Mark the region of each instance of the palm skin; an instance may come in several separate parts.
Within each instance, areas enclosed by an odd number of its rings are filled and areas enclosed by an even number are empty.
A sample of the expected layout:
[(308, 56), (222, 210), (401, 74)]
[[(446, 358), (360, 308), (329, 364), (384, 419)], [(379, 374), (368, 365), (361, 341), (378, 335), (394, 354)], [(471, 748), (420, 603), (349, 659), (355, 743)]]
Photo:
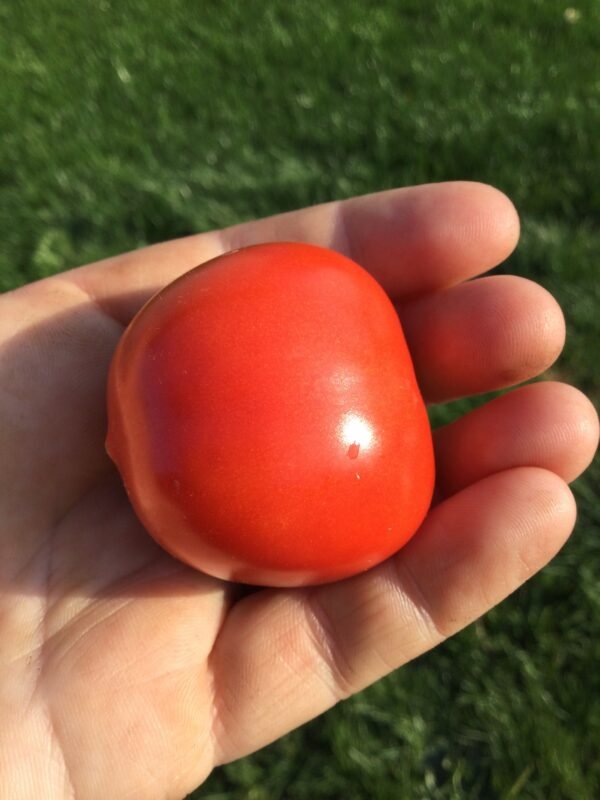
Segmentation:
[(314, 589), (244, 591), (189, 569), (160, 550), (137, 522), (104, 447), (106, 378), (110, 358), (124, 326), (150, 294), (189, 268), (236, 246), (277, 239), (309, 241), (341, 250), (370, 270), (397, 303), (426, 400), (435, 402), (512, 385), (540, 373), (559, 355), (565, 331), (560, 310), (546, 291), (524, 279), (502, 276), (463, 282), (504, 260), (516, 243), (519, 223), (510, 202), (496, 190), (478, 184), (456, 183), (417, 187), (331, 204), (161, 245), (57, 276), (0, 297), (0, 520), (0, 797), (22, 800), (33, 798), (180, 798), (204, 780), (214, 766), (252, 752), (445, 639), (485, 612), (546, 564), (571, 533), (576, 512), (567, 484), (588, 465), (598, 442), (597, 416), (588, 401), (570, 386), (547, 382), (521, 387), (436, 432), (437, 503), (412, 543), (385, 564), (349, 580)]

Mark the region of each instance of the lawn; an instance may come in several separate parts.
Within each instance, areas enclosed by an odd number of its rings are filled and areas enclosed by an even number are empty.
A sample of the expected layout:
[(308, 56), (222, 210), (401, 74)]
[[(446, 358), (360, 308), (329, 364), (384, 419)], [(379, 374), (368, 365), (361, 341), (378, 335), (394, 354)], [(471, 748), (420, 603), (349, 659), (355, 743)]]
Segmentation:
[[(570, 340), (552, 375), (575, 382), (599, 401), (600, 285), (598, 278), (600, 187), (600, 3), (578, 0), (573, 8), (555, 0), (358, 1), (354, 0), (242, 0), (226, 3), (209, 0), (4, 0), (0, 7), (0, 289), (4, 290), (74, 265), (159, 240), (326, 200), (405, 184), (461, 178), (491, 182), (511, 195), (523, 217), (522, 243), (503, 269), (537, 279), (564, 304)], [(260, 753), (219, 769), (193, 797), (205, 800), (478, 800), (592, 800), (600, 796), (600, 466), (575, 485), (581, 511), (574, 538), (551, 566), (494, 611), (446, 644)], [(431, 413), (438, 423), (468, 407), (461, 402)]]

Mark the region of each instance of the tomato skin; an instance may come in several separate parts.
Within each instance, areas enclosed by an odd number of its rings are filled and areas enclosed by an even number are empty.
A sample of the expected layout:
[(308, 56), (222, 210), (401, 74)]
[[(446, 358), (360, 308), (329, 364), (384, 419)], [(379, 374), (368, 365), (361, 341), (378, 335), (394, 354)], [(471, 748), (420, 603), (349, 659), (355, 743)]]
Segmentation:
[(365, 570), (396, 552), (415, 532), (429, 508), (434, 484), (434, 461), (430, 427), (396, 311), (383, 290), (365, 270), (338, 253), (306, 244), (270, 243), (231, 252), (185, 274), (149, 301), (133, 320), (120, 341), (111, 366), (108, 391), (109, 428), (106, 447), (120, 471), (134, 509), (150, 534), (175, 557), (215, 577), (259, 585), (296, 586), (333, 581)]

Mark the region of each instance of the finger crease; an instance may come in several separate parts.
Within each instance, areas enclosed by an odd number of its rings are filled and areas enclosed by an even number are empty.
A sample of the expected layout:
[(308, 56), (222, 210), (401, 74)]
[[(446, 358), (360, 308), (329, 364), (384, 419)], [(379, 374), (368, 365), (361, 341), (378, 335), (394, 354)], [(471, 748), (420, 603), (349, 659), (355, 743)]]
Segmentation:
[(322, 663), (326, 667), (328, 675), (330, 688), (337, 701), (347, 698), (356, 691), (355, 683), (352, 678), (353, 669), (341, 643), (341, 637), (337, 632), (332, 619), (320, 601), (318, 595), (318, 590), (307, 593), (304, 608), (310, 637)]
[(440, 642), (446, 639), (449, 634), (444, 631), (441, 625), (437, 620), (431, 603), (409, 565), (408, 560), (400, 555), (392, 559), (394, 567), (396, 580), (401, 591), (409, 598), (413, 611), (425, 634), (424, 638), (428, 641), (433, 639)]
[(350, 227), (348, 223), (345, 203), (340, 201), (335, 206), (332, 239), (332, 247), (345, 255), (349, 258), (356, 260), (355, 255), (356, 248), (350, 233)]

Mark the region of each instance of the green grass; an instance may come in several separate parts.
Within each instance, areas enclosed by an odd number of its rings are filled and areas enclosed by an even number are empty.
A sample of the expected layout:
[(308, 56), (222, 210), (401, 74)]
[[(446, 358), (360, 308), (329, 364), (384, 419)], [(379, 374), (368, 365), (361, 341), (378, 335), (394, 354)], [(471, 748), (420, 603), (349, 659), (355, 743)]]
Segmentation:
[[(324, 200), (410, 183), (459, 178), (482, 180), (498, 185), (514, 199), (523, 217), (523, 242), (504, 269), (537, 279), (556, 294), (565, 307), (570, 340), (554, 374), (575, 381), (599, 400), (600, 284), (597, 277), (600, 139), (600, 5), (594, 0), (579, 0), (570, 12), (557, 0), (423, 2), (416, 0), (378, 2), (289, 0), (202, 2), (178, 0), (5, 0), (0, 6), (0, 290), (76, 264), (158, 240)], [(576, 486), (581, 512), (574, 539), (551, 566), (499, 608), (448, 643), (264, 751), (215, 772), (195, 797), (211, 800), (417, 799), (592, 800), (600, 795), (600, 539), (599, 466)], [(438, 420), (466, 407), (463, 403), (436, 413)]]

